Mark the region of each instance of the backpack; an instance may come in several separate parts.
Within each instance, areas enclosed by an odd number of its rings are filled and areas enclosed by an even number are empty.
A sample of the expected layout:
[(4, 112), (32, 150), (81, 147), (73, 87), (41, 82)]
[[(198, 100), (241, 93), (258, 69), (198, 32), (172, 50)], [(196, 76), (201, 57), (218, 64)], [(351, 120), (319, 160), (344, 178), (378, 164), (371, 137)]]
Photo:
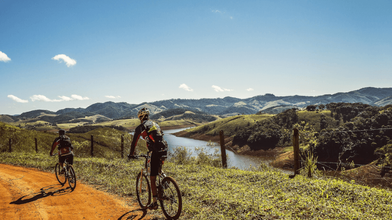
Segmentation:
[(73, 147), (71, 143), (71, 141), (69, 137), (65, 135), (61, 135), (60, 138), (59, 144), (58, 148), (60, 152), (60, 155), (68, 154), (72, 152)]
[(163, 134), (158, 124), (150, 120), (145, 123), (145, 127), (147, 132), (147, 137), (146, 139), (149, 150), (154, 152), (158, 152), (162, 155), (167, 155), (168, 148), (168, 144), (167, 143), (163, 138)]

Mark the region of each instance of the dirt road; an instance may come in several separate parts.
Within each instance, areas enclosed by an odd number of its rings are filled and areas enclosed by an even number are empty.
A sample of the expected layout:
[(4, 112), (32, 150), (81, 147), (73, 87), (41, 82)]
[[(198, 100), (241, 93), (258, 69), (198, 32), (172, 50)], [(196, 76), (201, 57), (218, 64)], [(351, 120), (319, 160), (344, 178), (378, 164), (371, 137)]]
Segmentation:
[(0, 164), (0, 219), (5, 219), (9, 220), (16, 219), (51, 219), (59, 220), (64, 219), (71, 220), (78, 219), (115, 219), (119, 220), (132, 219), (151, 219), (147, 213), (143, 212), (137, 203), (129, 205), (128, 202), (116, 197), (94, 189), (78, 182), (75, 190), (72, 192), (68, 185), (62, 186), (58, 183), (54, 174), (44, 172), (34, 169), (13, 166)]

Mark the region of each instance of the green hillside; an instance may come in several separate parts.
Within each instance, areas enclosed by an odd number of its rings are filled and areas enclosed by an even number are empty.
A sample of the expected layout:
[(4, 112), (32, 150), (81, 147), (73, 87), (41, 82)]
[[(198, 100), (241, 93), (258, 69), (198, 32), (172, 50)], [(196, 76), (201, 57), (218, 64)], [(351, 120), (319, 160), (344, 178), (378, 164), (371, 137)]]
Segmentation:
[(223, 130), (226, 136), (232, 136), (238, 133), (240, 129), (251, 126), (258, 122), (262, 121), (269, 118), (273, 116), (272, 114), (255, 114), (253, 115), (241, 115), (233, 116), (217, 120), (197, 127), (185, 130), (190, 134), (194, 134), (196, 133), (210, 135), (218, 135), (220, 130)]
[[(81, 157), (91, 157), (91, 136), (93, 136), (93, 152), (95, 157), (116, 158), (121, 157), (121, 136), (124, 135), (124, 152), (129, 154), (130, 144), (133, 138), (128, 132), (124, 132), (111, 128), (97, 128), (97, 129), (84, 133), (66, 133), (70, 137), (76, 154)], [(35, 144), (35, 140), (37, 138), (38, 152), (44, 152), (49, 153), (52, 144), (54, 140), (58, 135), (57, 133), (45, 132), (40, 131), (23, 129), (4, 123), (0, 122), (0, 152), (5, 152), (9, 151), (9, 141), (11, 138), (11, 146), (12, 152), (36, 153)], [(138, 145), (145, 146), (144, 140), (138, 141)]]

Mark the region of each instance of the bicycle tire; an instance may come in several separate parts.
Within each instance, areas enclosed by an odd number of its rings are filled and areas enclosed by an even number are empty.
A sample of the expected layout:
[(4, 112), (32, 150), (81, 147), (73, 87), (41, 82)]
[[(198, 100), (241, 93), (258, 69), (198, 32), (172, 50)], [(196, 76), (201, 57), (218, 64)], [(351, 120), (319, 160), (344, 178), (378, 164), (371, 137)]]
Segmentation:
[(63, 186), (65, 183), (67, 179), (66, 180), (65, 173), (61, 174), (60, 173), (62, 169), (62, 168), (58, 162), (55, 167), (55, 172), (56, 178), (61, 185)]
[(142, 209), (146, 209), (147, 207), (151, 202), (151, 187), (147, 176), (140, 172), (137, 177), (136, 184), (136, 193), (138, 202)]
[(69, 185), (72, 190), (73, 191), (76, 187), (76, 175), (74, 170), (72, 166), (69, 166), (68, 169), (69, 169), (68, 174), (69, 172), (68, 181)]
[(180, 217), (182, 209), (182, 198), (180, 190), (177, 183), (176, 182), (172, 177), (165, 177), (162, 181), (161, 186), (163, 186), (158, 188), (163, 192), (159, 193), (160, 197), (159, 199), (162, 209), (163, 212), (167, 219), (177, 219)]

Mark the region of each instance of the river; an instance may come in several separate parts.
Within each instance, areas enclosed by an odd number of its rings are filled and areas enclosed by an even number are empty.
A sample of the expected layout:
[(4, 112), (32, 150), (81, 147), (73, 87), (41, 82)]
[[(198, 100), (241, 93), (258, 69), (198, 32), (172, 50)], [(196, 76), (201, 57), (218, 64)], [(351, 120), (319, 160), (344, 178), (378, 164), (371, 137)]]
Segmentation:
[[(206, 153), (210, 154), (214, 154), (217, 149), (220, 155), (220, 147), (218, 144), (214, 146), (210, 146), (206, 141), (197, 140), (183, 137), (178, 137), (172, 134), (186, 129), (188, 128), (180, 128), (182, 129), (164, 130), (164, 139), (168, 142), (169, 148), (169, 152), (173, 152), (173, 149), (180, 147), (184, 147), (192, 153), (192, 157), (197, 155), (196, 148), (204, 149)], [(259, 158), (245, 155), (239, 155), (232, 152), (233, 151), (226, 150), (227, 157), (227, 164), (229, 168), (233, 167), (237, 167), (238, 169), (245, 170), (249, 168), (250, 166), (254, 167), (258, 167), (262, 163), (266, 163)]]

